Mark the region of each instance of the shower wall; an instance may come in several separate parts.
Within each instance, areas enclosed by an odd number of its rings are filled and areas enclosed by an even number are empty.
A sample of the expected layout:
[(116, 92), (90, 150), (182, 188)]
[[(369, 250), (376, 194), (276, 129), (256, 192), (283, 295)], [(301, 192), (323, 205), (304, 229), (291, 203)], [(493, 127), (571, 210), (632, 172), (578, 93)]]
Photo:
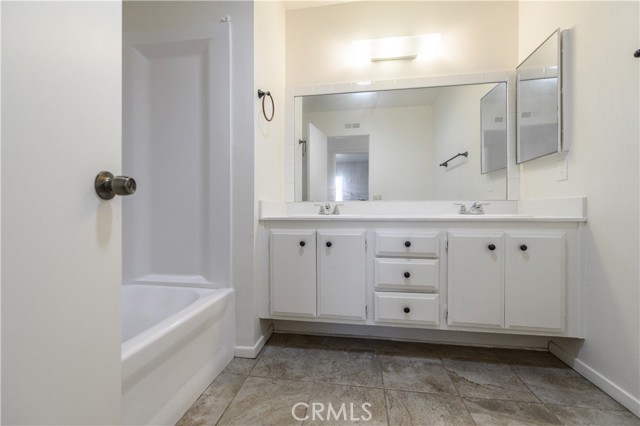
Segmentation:
[(221, 23), (216, 25), (185, 30), (131, 32), (124, 35), (123, 82), (123, 173), (135, 177), (138, 185), (136, 196), (123, 200), (123, 279), (125, 283), (152, 283), (217, 287), (230, 286), (230, 217), (231, 197), (229, 24)]

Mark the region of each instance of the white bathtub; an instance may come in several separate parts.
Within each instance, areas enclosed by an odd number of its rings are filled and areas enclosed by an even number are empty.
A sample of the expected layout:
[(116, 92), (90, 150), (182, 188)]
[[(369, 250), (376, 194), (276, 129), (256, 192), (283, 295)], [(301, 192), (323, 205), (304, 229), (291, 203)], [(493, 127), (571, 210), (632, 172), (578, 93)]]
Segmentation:
[(143, 285), (122, 285), (122, 292), (122, 424), (132, 425), (151, 424), (175, 424), (198, 397), (232, 359), (235, 342), (235, 305), (233, 289), (206, 289)]

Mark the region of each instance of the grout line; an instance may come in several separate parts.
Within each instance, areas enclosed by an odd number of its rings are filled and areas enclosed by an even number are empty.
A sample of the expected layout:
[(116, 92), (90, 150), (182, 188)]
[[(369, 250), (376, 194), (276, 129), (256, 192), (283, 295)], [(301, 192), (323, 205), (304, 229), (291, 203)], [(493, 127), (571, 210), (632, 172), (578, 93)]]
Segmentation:
[(221, 419), (223, 418), (227, 411), (229, 407), (235, 399), (242, 389), (245, 383), (248, 378), (248, 376), (244, 376), (242, 383), (238, 389), (224, 409), (222, 413), (214, 425), (218, 425)]
[(527, 383), (522, 380), (514, 369), (512, 365), (507, 365), (507, 366), (509, 370), (525, 388), (534, 396), (539, 403), (544, 404), (543, 402), (527, 384)]
[(383, 401), (385, 410), (386, 418), (386, 422), (387, 426), (390, 426), (390, 422), (388, 405), (387, 400), (387, 389), (383, 387)]
[(462, 402), (466, 409), (468, 414), (472, 421), (474, 425), (479, 426), (477, 422), (475, 420), (467, 404), (466, 403), (467, 401), (463, 398), (461, 397)]

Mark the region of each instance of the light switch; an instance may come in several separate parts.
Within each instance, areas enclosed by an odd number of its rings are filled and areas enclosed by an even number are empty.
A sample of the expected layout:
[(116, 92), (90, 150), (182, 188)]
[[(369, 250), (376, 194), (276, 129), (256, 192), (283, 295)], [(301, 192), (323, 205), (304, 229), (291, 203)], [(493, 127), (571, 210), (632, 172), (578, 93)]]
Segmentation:
[(557, 162), (557, 180), (560, 181), (566, 181), (568, 178), (568, 159), (569, 158), (565, 157)]

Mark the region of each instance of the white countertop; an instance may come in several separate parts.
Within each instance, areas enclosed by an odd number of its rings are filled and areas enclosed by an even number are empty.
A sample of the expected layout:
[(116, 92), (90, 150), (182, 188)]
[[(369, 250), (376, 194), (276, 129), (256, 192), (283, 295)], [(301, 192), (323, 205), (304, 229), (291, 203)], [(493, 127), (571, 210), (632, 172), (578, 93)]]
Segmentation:
[(529, 215), (519, 214), (496, 214), (474, 215), (458, 215), (454, 214), (448, 215), (368, 215), (342, 214), (338, 215), (300, 214), (292, 214), (294, 215), (271, 216), (266, 216), (259, 219), (263, 221), (325, 221), (348, 222), (396, 222), (400, 221), (405, 222), (586, 222), (588, 218), (582, 217)]
[[(274, 202), (261, 200), (259, 216), (262, 222), (280, 221), (299, 222), (445, 222), (453, 223), (509, 222), (532, 223), (538, 222), (557, 223), (583, 223), (587, 222), (586, 197), (572, 197), (574, 198), (509, 201), (493, 201), (485, 204), (485, 214), (480, 215), (466, 214), (457, 214), (457, 205), (451, 201), (403, 202), (352, 202), (340, 203), (340, 215), (319, 215), (317, 204), (309, 202), (295, 203)], [(467, 206), (472, 204), (468, 201), (463, 201)], [(334, 202), (329, 203), (334, 206)]]

